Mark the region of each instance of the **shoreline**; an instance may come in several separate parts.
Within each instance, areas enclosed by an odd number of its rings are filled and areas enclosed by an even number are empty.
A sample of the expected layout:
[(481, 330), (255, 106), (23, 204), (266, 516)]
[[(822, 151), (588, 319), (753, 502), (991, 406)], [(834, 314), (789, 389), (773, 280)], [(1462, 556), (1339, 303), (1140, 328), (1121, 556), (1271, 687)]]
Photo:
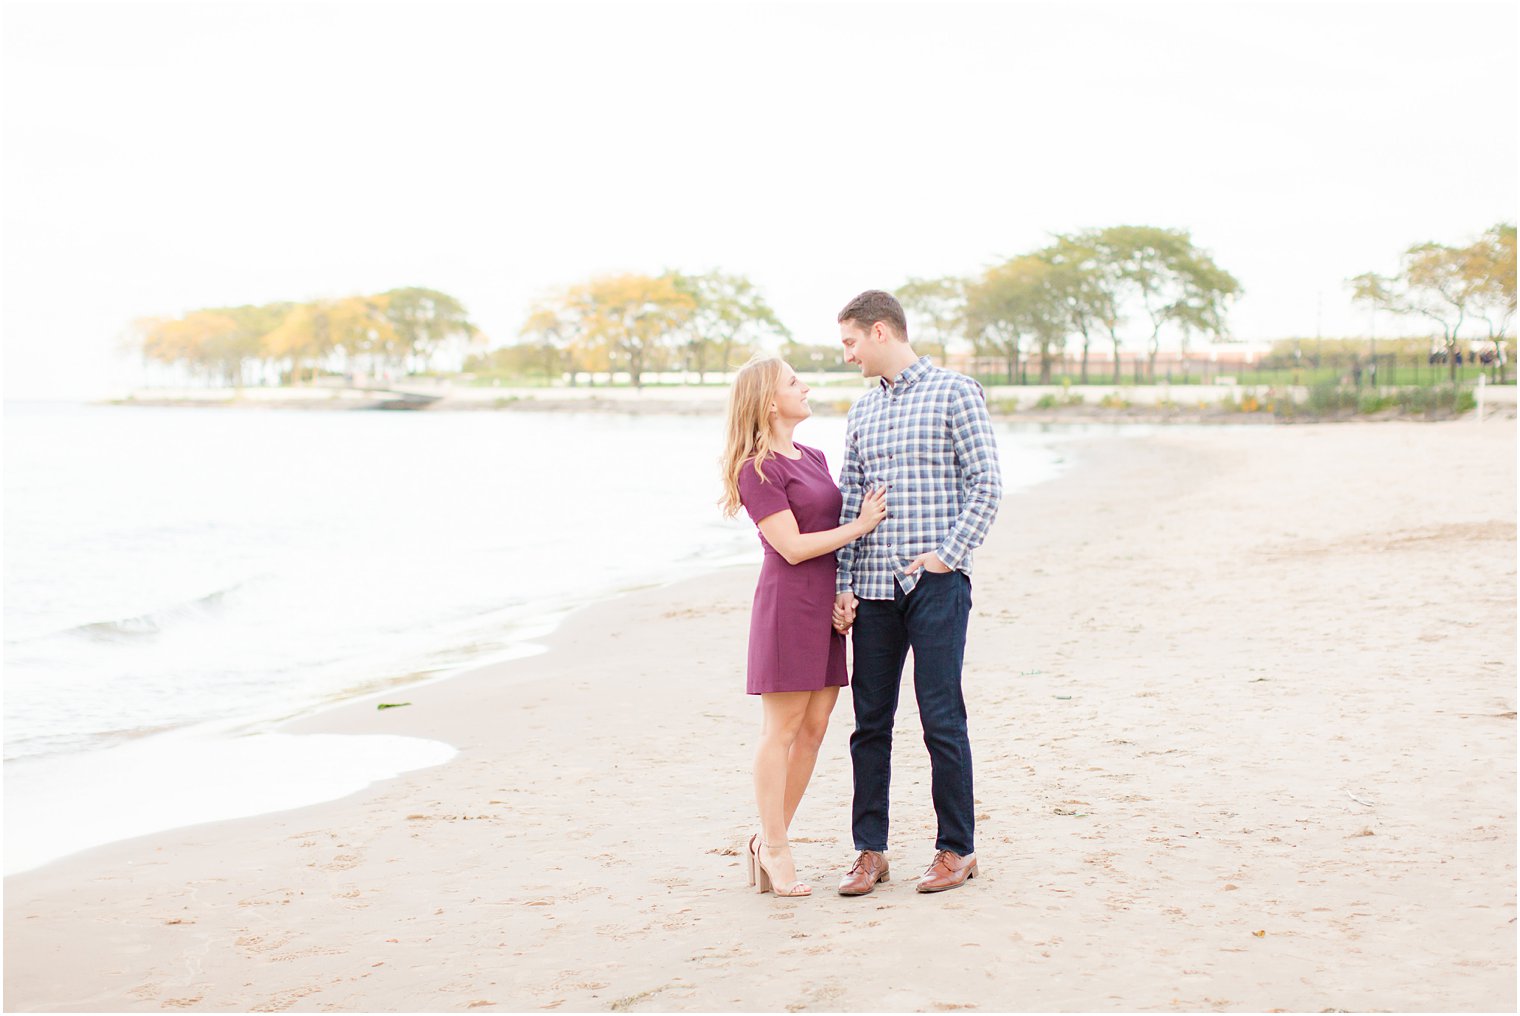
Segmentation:
[[(293, 778), (286, 754), (323, 769), (341, 769), (357, 780), (354, 759), (369, 758), (375, 780), (431, 762), (437, 746), (419, 741), (398, 754), (395, 765), (360, 742), (296, 743), (279, 748), (281, 723), (357, 701), (403, 701), (419, 686), (464, 674), (501, 659), (539, 652), (538, 644), (572, 612), (644, 587), (659, 586), (749, 559), (753, 537), (747, 525), (736, 523), (720, 548), (709, 533), (700, 552), (650, 556), (639, 567), (611, 566), (556, 586), (577, 586), (573, 595), (540, 595), (535, 603), (473, 615), (468, 625), (441, 624), (443, 642), (409, 642), (410, 650), (428, 655), (427, 661), (372, 651), (361, 663), (342, 667), (349, 679), (345, 684), (293, 687), (278, 695), (265, 694), (257, 706), (188, 715), (188, 722), (102, 738), (78, 738), (79, 746), (36, 752), (34, 745), (9, 745), (17, 756), (6, 763), (11, 802), (6, 874), (12, 876), (92, 847), (188, 825), (285, 809), (333, 799), (353, 790), (352, 783), (324, 791)], [(1012, 440), (1007, 460), (1028, 482), (1060, 472), (1061, 435), (1036, 435)], [(241, 810), (213, 794), (217, 780), (237, 780), (255, 791)], [(79, 806), (62, 813), (58, 822), (41, 823), (53, 800), (74, 799)], [(496, 623), (488, 629), (476, 621), (489, 617)], [(831, 434), (839, 421), (821, 431)]]
[[(669, 560), (656, 573), (583, 588), (580, 595), (542, 602), (526, 613), (521, 608), (502, 612), (511, 618), (490, 637), (491, 649), (478, 651), (473, 658), (424, 670), (399, 670), (387, 678), (370, 676), (345, 689), (231, 719), (212, 717), (182, 725), (123, 735), (105, 746), (65, 749), (6, 760), (15, 830), (45, 814), (50, 800), (71, 798), (81, 806), (71, 813), (95, 816), (88, 824), (50, 829), (45, 842), (12, 832), (6, 854), (6, 876), (19, 875), (94, 848), (208, 822), (244, 818), (330, 802), (399, 772), (436, 764), (439, 744), (423, 739), (398, 747), (417, 761), (399, 764), (371, 752), (361, 739), (345, 746), (332, 740), (325, 758), (314, 742), (286, 744), (284, 751), (347, 773), (342, 789), (321, 790), (289, 781), (290, 768), (273, 748), (289, 724), (349, 706), (403, 700), (418, 688), (547, 651), (546, 640), (577, 612), (636, 593), (743, 566), (750, 558), (752, 535), (739, 533), (742, 542), (722, 553)], [(1071, 438), (1050, 435), (1026, 450), (1045, 462), (1041, 464), (1007, 449), (1010, 465), (1037, 470), (1009, 489), (1009, 496), (1058, 477), (1066, 469), (1062, 449)], [(218, 780), (237, 782), (254, 790), (245, 809), (230, 809), (212, 794), (207, 771), (213, 767)], [(125, 788), (160, 784), (165, 773), (185, 774), (174, 785), (183, 807), (165, 808), (159, 801), (143, 799)], [(373, 775), (364, 780), (354, 760), (367, 758)], [(271, 780), (256, 780), (259, 767), (270, 770)]]
[[(48, 802), (66, 797), (98, 814), (114, 806), (126, 808), (110, 828), (133, 830), (122, 834), (56, 833), (50, 843), (70, 846), (7, 845), (5, 878), (27, 874), (112, 845), (212, 823), (248, 819), (332, 803), (404, 773), (441, 764), (439, 747), (458, 750), (444, 740), (392, 738), (386, 752), (378, 753), (361, 738), (334, 737), (319, 728), (324, 714), (351, 708), (369, 709), (386, 700), (404, 699), (416, 690), (547, 653), (547, 641), (564, 623), (579, 612), (644, 590), (676, 584), (692, 577), (691, 568), (679, 568), (664, 579), (600, 590), (509, 623), (510, 637), (476, 659), (424, 673), (370, 680), (301, 705), (234, 719), (209, 718), (184, 725), (122, 735), (104, 747), (71, 749), (6, 759), (7, 779), (24, 770), (25, 793), (12, 786), (7, 814), (13, 821), (40, 820), (50, 809)], [(190, 782), (177, 785), (176, 796), (199, 804), (166, 809), (156, 800), (145, 810), (114, 795), (175, 773)], [(281, 754), (302, 754), (305, 766), (321, 769), (328, 779), (320, 788), (298, 778)], [(230, 811), (212, 793), (212, 783), (242, 785), (246, 803)], [(309, 724), (303, 743), (291, 743), (291, 724)], [(259, 780), (272, 772), (286, 772), (291, 779)], [(728, 560), (712, 570), (721, 571), (743, 566)], [(144, 811), (161, 816), (145, 823)]]
[[(966, 674), (976, 751), (981, 879), (944, 898), (915, 896), (906, 878), (932, 852), (927, 769), (907, 688), (894, 751), (894, 883), (859, 902), (826, 891), (848, 857), (848, 693), (840, 704), (794, 834), (801, 875), (823, 891), (787, 904), (745, 892), (736, 847), (749, 823), (747, 754), (756, 712), (742, 694), (743, 630), (756, 564), (734, 567), (581, 608), (546, 639), (550, 651), (419, 687), (409, 709), (378, 711), (353, 702), (281, 726), (288, 733), (391, 733), (446, 741), (458, 755), (325, 805), (177, 830), (98, 848), (6, 880), (6, 1008), (456, 1010), (847, 1009), (1505, 1009), (1514, 1007), (1514, 426), (1162, 430), (1143, 438), (1073, 443), (1074, 468), (1009, 500), (979, 558)], [(1421, 470), (1388, 470), (1389, 454), (1420, 463)], [(841, 955), (861, 956), (859, 976), (839, 969)], [(1482, 634), (1449, 641), (1446, 625)], [(916, 963), (935, 941), (936, 964)]]
[[(1037, 424), (1199, 424), (1237, 426), (1326, 422), (1433, 422), (1472, 417), (1476, 409), (1457, 413), (1391, 406), (1313, 411), (1303, 405), (1310, 390), (1305, 387), (1276, 388), (1266, 385), (1156, 384), (1142, 385), (1089, 385), (1069, 388), (1057, 385), (994, 386), (985, 390), (990, 414), (1002, 422)], [(728, 390), (719, 386), (571, 387), (502, 388), (409, 384), (392, 393), (433, 400), (401, 411), (655, 414), (702, 416), (723, 414)], [(330, 411), (398, 411), (374, 391), (328, 387), (177, 390), (140, 390), (100, 404), (165, 408), (193, 407)], [(820, 416), (842, 416), (867, 387), (859, 383), (843, 383), (828, 375), (814, 378), (814, 412)], [(1517, 386), (1492, 384), (1484, 389), (1484, 419), (1516, 419)], [(1290, 412), (1274, 412), (1283, 398), (1299, 404)], [(1368, 388), (1368, 393), (1401, 390)]]

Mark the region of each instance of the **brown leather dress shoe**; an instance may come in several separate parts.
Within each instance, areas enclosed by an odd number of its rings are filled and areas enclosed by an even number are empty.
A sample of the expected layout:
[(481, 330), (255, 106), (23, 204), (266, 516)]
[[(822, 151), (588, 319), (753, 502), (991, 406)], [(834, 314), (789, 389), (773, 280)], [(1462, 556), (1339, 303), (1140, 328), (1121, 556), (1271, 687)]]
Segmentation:
[(852, 866), (842, 878), (838, 890), (841, 895), (850, 896), (859, 896), (869, 894), (878, 882), (889, 882), (889, 868), (887, 860), (882, 853), (870, 849), (861, 852)]
[(962, 857), (949, 850), (940, 850), (917, 884), (917, 891), (925, 893), (938, 892), (959, 887), (967, 880), (979, 876), (975, 853)]

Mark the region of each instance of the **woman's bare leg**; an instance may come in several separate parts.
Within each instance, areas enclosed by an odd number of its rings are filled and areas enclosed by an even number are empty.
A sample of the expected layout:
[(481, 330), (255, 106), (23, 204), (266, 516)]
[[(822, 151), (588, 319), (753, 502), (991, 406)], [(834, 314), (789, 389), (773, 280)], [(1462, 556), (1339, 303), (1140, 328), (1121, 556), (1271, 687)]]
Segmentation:
[(801, 724), (789, 752), (785, 793), (785, 824), (789, 828), (812, 776), (818, 755), (839, 691), (836, 686), (810, 692)]
[(786, 805), (789, 780), (789, 755), (804, 720), (812, 692), (779, 692), (761, 695), (763, 722), (755, 757), (754, 774), (755, 793), (764, 842), (776, 846), (763, 848), (763, 860), (774, 882), (785, 887), (795, 880), (795, 870), (787, 838), (787, 818)]

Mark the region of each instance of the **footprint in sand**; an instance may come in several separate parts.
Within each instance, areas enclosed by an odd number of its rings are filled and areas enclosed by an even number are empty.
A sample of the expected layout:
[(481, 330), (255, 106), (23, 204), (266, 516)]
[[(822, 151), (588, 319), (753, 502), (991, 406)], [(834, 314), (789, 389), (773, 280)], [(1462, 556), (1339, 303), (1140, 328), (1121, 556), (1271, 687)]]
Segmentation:
[(289, 904), (293, 896), (293, 891), (288, 889), (279, 889), (239, 900), (237, 904), (240, 907), (265, 906), (276, 904)]
[(320, 992), (319, 988), (311, 986), (306, 986), (277, 993), (262, 1003), (252, 1007), (250, 1011), (259, 1012), (270, 1012), (283, 1011), (290, 1008), (303, 998)]
[(239, 936), (233, 943), (253, 955), (263, 954), (282, 947), (290, 941), (290, 937), (283, 937), (270, 941), (258, 935)]
[(345, 949), (317, 946), (313, 946), (286, 953), (279, 954), (268, 957), (271, 962), (280, 962), (316, 956), (333, 955), (342, 955), (346, 953)]

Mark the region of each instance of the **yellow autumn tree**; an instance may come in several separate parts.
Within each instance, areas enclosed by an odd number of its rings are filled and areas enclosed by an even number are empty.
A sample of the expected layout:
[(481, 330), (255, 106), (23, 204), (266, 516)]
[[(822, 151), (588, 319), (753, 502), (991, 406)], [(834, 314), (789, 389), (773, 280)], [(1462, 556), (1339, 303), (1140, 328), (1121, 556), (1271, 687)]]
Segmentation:
[(263, 337), (263, 346), (267, 355), (275, 359), (288, 360), (291, 366), (291, 381), (297, 384), (302, 367), (309, 369), (309, 380), (315, 380), (317, 365), (336, 348), (332, 336), (330, 304), (327, 300), (296, 305), (280, 323)]
[(237, 383), (240, 379), (241, 356), (236, 351), (241, 347), (243, 335), (240, 323), (234, 316), (220, 310), (202, 310), (192, 312), (180, 318), (152, 318), (139, 322), (144, 355), (153, 360), (168, 364), (178, 364), (206, 377), (213, 377), (226, 383)]
[(579, 363), (579, 349), (582, 329), (579, 319), (566, 304), (566, 296), (562, 293), (534, 302), (519, 332), (519, 345), (531, 351), (530, 356), (540, 364), (548, 381), (561, 373), (568, 371), (570, 382), (574, 386)]
[(693, 311), (695, 304), (691, 295), (680, 290), (670, 276), (624, 275), (598, 277), (572, 288), (567, 295), (568, 308), (581, 319), (586, 350), (604, 355), (609, 367), (626, 366), (635, 387), (641, 387), (643, 373), (654, 366)]
[(333, 346), (350, 358), (363, 357), (368, 359), (371, 373), (398, 366), (408, 351), (394, 323), (387, 314), (388, 296), (350, 296), (330, 303), (326, 310)]

